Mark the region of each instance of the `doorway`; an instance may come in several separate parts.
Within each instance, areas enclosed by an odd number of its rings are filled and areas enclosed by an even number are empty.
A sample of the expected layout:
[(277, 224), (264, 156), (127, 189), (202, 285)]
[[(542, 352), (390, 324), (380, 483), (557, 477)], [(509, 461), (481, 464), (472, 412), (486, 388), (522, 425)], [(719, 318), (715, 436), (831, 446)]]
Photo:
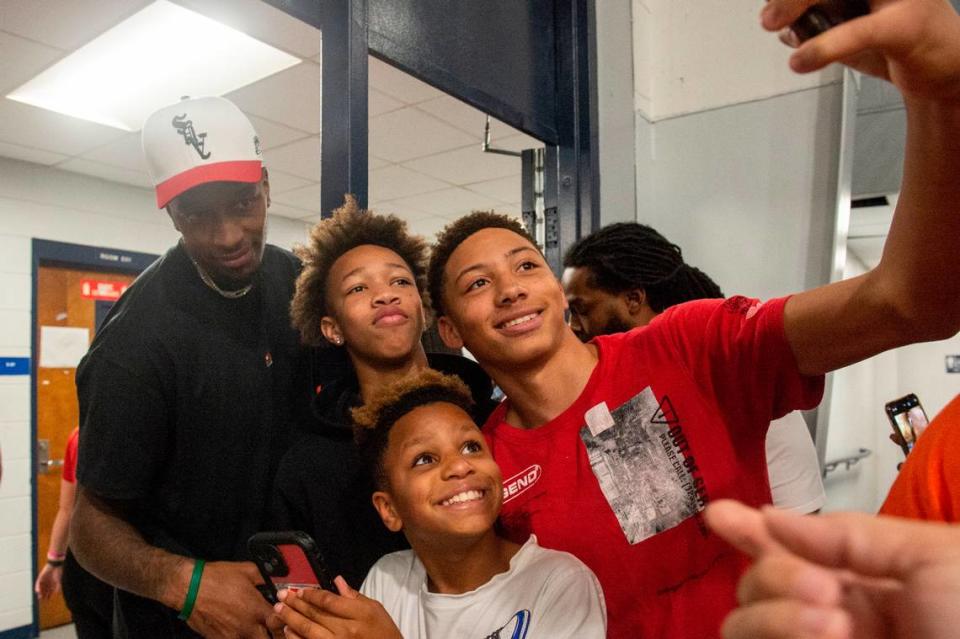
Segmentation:
[[(157, 256), (51, 242), (34, 241), (34, 320), (33, 324), (34, 356), (33, 379), (35, 451), (35, 574), (39, 573), (45, 563), (53, 524), (58, 508), (64, 455), (68, 438), (80, 421), (75, 382), (76, 367), (112, 306), (135, 278)], [(72, 618), (59, 591), (52, 598), (39, 602), (34, 615), (36, 629), (44, 630), (70, 623)]]

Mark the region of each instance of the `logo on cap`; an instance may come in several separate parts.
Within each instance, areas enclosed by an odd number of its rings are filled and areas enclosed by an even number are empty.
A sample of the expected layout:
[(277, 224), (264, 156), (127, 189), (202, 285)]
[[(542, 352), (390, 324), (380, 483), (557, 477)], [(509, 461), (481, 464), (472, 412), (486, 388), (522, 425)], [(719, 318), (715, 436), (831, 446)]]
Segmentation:
[(201, 159), (205, 160), (209, 158), (211, 154), (204, 152), (205, 139), (207, 135), (205, 132), (198, 135), (195, 130), (193, 125), (192, 120), (187, 120), (187, 113), (179, 116), (175, 116), (172, 121), (173, 126), (184, 139), (185, 144), (191, 145), (197, 152)]

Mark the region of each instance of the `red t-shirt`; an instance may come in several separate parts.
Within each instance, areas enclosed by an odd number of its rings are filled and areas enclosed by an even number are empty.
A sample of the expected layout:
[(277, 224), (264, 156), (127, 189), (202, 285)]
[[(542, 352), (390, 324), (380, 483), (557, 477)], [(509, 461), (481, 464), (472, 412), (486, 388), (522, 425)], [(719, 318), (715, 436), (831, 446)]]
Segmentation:
[(79, 429), (75, 428), (72, 432), (68, 439), (66, 446), (62, 471), (62, 479), (70, 483), (76, 483), (76, 473)]
[(880, 510), (880, 514), (953, 523), (960, 522), (960, 394), (941, 411), (924, 431), (907, 457)]
[(765, 434), (770, 421), (792, 410), (817, 405), (822, 394), (823, 378), (801, 376), (783, 329), (784, 298), (763, 304), (746, 298), (696, 301), (671, 308), (644, 328), (596, 339), (600, 359), (580, 397), (555, 419), (535, 429), (519, 429), (504, 422), (506, 402), (492, 414), (483, 431), (503, 472), (505, 501), (500, 518), (505, 533), (516, 542), (535, 532), (542, 546), (573, 553), (595, 572), (604, 590), (608, 611), (609, 637), (716, 637), (723, 617), (735, 606), (735, 584), (745, 565), (744, 558), (706, 529), (700, 512), (710, 499), (734, 498), (751, 505), (770, 503), (765, 454)]

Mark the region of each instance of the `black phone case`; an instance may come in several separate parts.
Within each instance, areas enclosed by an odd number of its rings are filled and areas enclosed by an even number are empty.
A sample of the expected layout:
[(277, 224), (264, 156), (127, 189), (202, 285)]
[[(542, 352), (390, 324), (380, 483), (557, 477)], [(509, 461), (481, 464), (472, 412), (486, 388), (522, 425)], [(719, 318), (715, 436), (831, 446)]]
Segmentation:
[(277, 547), (281, 545), (295, 545), (303, 551), (313, 573), (321, 587), (334, 593), (338, 593), (320, 552), (315, 542), (307, 533), (300, 531), (259, 532), (250, 537), (247, 544), (249, 553), (261, 574), (265, 583), (257, 588), (269, 603), (277, 603), (277, 592), (272, 580), (273, 576), (261, 559), (270, 551), (278, 552)]
[(830, 1), (810, 8), (796, 21), (791, 25), (791, 29), (801, 42), (816, 36), (841, 23), (868, 14), (870, 10), (869, 0), (830, 0)]

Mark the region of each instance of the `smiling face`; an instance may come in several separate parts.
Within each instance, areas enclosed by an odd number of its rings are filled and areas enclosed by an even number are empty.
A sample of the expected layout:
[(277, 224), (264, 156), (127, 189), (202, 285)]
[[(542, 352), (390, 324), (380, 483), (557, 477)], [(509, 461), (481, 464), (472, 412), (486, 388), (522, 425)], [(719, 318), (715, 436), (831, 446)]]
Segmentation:
[(382, 458), (386, 484), (385, 489), (374, 493), (374, 504), (385, 524), (392, 531), (403, 531), (412, 545), (423, 544), (434, 545), (442, 538), (476, 538), (490, 533), (502, 504), (502, 480), (500, 470), (490, 453), (481, 432), (463, 409), (447, 402), (437, 402), (417, 407), (396, 421), (389, 432), (387, 447)]
[(440, 333), (447, 345), (453, 347), (466, 346), (480, 363), (507, 370), (530, 365), (554, 353), (559, 349), (568, 330), (564, 322), (565, 298), (561, 287), (540, 252), (525, 238), (509, 230), (501, 228), (485, 228), (468, 237), (451, 254), (444, 268), (443, 281), (444, 316), (437, 321)]
[(345, 344), (352, 358), (369, 362), (402, 360), (411, 356), (423, 333), (425, 321), (421, 298), (412, 271), (402, 258), (392, 250), (376, 245), (360, 245), (346, 252), (335, 261), (329, 272), (326, 283), (327, 306), (331, 314), (321, 319), (321, 331), (330, 342)]
[(230, 286), (247, 283), (260, 266), (265, 245), (265, 227), (266, 211), (269, 205), (269, 184), (265, 169), (261, 181), (254, 183), (226, 182), (212, 182), (192, 188), (170, 202), (167, 209), (176, 229), (182, 234), (184, 247), (190, 256), (217, 282)]

